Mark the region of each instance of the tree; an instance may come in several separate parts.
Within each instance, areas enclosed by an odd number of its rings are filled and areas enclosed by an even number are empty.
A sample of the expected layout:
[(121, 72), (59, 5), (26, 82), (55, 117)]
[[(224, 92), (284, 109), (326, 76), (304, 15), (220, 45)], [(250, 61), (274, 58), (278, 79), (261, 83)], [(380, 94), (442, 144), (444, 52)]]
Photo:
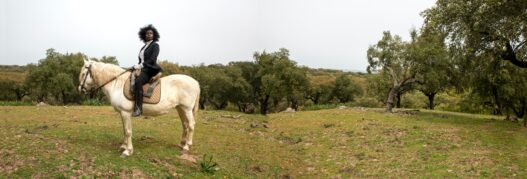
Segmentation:
[(420, 67), (420, 72), (417, 76), (417, 89), (423, 93), (429, 99), (428, 108), (433, 110), (436, 105), (434, 102), (435, 96), (440, 92), (444, 91), (452, 82), (453, 73), (452, 70), (454, 67), (450, 60), (449, 53), (443, 42), (443, 37), (430, 31), (426, 32), (419, 36), (413, 47), (414, 58), (418, 58), (422, 64)]
[[(524, 0), (472, 0), (460, 1), (438, 0), (432, 8), (426, 10), (422, 14), (425, 18), (425, 28), (438, 30), (445, 35), (447, 40), (452, 47), (466, 49), (467, 55), (476, 56), (480, 55), (484, 52), (492, 51), (496, 51), (502, 59), (506, 60), (519, 67), (527, 68), (527, 49), (526, 45), (527, 39), (527, 2)], [(465, 60), (471, 60), (474, 58), (468, 58)]]
[(362, 94), (362, 92), (361, 88), (350, 79), (347, 75), (343, 74), (336, 78), (332, 94), (333, 93), (334, 97), (338, 99), (340, 103), (344, 103), (348, 102), (353, 101), (355, 97)]
[(306, 91), (305, 98), (311, 100), (314, 104), (325, 103), (329, 102), (331, 100), (332, 94), (334, 87), (335, 78), (333, 76), (329, 75), (318, 75), (316, 76), (312, 75), (314, 76), (309, 76), (311, 82), (309, 87)]
[(271, 98), (276, 105), (283, 97), (290, 97), (294, 90), (300, 89), (304, 84), (303, 80), (307, 80), (305, 72), (297, 71), (298, 70), (295, 62), (289, 59), (289, 50), (282, 48), (279, 51), (271, 53), (264, 52), (260, 53), (255, 51), (254, 57), (257, 71), (252, 82), (254, 92), (260, 106), (260, 111), (262, 115), (266, 115), (269, 109), (269, 105)]
[[(392, 36), (390, 32), (385, 31), (382, 38), (376, 45), (370, 46), (367, 52), (367, 56), (369, 65), (367, 68), (368, 73), (381, 71), (389, 76), (392, 86), (386, 101), (386, 111), (391, 112), (396, 98), (401, 91), (406, 85), (410, 85), (415, 79), (418, 69), (417, 62), (408, 51), (409, 43), (405, 42), (404, 43), (398, 35)], [(412, 41), (416, 40), (417, 34), (414, 30), (412, 33)]]
[(246, 112), (246, 108), (247, 108), (249, 103), (253, 102), (252, 95), (252, 89), (249, 83), (245, 79), (242, 75), (243, 75), (243, 71), (237, 66), (233, 65), (233, 63), (229, 63), (225, 68), (224, 73), (228, 77), (230, 85), (228, 91), (226, 91), (226, 95), (228, 96), (228, 100), (233, 103), (237, 105), (239, 112)]
[(60, 100), (64, 104), (71, 103), (69, 102), (80, 103), (81, 97), (76, 88), (80, 82), (73, 79), (78, 79), (78, 75), (80, 72), (80, 67), (82, 66), (85, 55), (80, 53), (70, 54), (61, 54), (52, 49), (48, 49), (46, 55), (46, 59), (41, 59), (38, 64), (32, 64), (28, 65), (28, 75), (24, 84), (31, 89), (32, 96), (36, 97), (38, 102), (47, 100), (48, 94), (52, 96), (54, 100), (58, 101)]
[(160, 65), (163, 70), (163, 76), (165, 76), (173, 74), (181, 74), (186, 72), (176, 63), (173, 63), (167, 60), (163, 60), (158, 63)]
[(90, 60), (95, 61), (106, 63), (117, 65), (119, 65), (119, 63), (117, 59), (115, 58), (117, 57), (111, 56), (104, 56), (99, 59), (94, 57), (90, 58)]
[(255, 88), (255, 86), (260, 84), (257, 77), (257, 68), (258, 70), (257, 64), (253, 62), (243, 61), (238, 61), (234, 62), (229, 62), (228, 66), (239, 69), (240, 71), (241, 78), (236, 79), (235, 85), (235, 89), (239, 90), (240, 94), (233, 98), (237, 102), (235, 102), (238, 106), (239, 110), (242, 112), (246, 112), (248, 107), (253, 104), (257, 103)]

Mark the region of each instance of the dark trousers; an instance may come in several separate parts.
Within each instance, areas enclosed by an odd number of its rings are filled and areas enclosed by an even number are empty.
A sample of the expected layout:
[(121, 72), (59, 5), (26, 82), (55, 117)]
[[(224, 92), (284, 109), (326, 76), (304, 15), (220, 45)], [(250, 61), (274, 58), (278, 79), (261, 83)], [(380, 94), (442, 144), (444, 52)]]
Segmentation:
[(154, 75), (151, 75), (151, 74), (144, 71), (141, 71), (141, 73), (137, 78), (136, 76), (134, 87), (134, 92), (136, 108), (141, 109), (142, 111), (143, 95), (143, 85), (147, 83)]

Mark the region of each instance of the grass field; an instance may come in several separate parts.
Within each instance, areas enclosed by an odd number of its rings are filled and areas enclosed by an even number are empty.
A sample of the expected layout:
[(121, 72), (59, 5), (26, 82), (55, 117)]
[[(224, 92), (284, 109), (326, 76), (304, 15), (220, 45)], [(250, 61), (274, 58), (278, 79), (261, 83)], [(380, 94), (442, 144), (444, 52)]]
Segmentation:
[[(179, 159), (180, 153), (177, 147), (181, 133), (181, 125), (175, 111), (165, 116), (150, 118), (137, 118), (133, 120), (133, 134), (134, 154), (127, 158), (121, 158), (118, 149), (123, 138), (121, 121), (117, 113), (107, 106), (98, 107), (76, 106), (65, 107), (49, 106), (42, 107), (26, 106), (0, 106), (0, 178), (35, 177), (43, 178), (98, 177), (169, 178), (173, 177), (192, 178), (212, 177), (217, 178), (379, 178), (481, 177), (494, 178), (514, 177), (521, 178), (527, 177), (527, 144), (527, 129), (509, 121), (502, 121), (500, 117), (428, 111), (387, 114), (372, 109), (362, 110), (353, 108), (271, 114), (267, 117), (223, 111), (200, 111), (191, 154), (198, 157), (197, 163)], [(200, 164), (205, 154), (213, 156), (212, 161), (219, 165), (215, 173), (204, 173)], [(225, 115), (242, 116), (236, 119)]]

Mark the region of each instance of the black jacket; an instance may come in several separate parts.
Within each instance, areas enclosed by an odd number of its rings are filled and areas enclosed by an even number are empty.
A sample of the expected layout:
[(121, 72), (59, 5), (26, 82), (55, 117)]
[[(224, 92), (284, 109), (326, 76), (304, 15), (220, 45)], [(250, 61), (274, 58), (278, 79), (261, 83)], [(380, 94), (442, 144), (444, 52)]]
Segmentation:
[[(161, 67), (157, 64), (157, 59), (159, 52), (159, 45), (155, 42), (151, 42), (148, 47), (145, 48), (144, 55), (143, 70), (147, 73), (154, 75), (162, 71)], [(144, 45), (141, 49), (141, 50), (146, 47)], [(139, 58), (139, 64), (141, 61), (140, 56)]]

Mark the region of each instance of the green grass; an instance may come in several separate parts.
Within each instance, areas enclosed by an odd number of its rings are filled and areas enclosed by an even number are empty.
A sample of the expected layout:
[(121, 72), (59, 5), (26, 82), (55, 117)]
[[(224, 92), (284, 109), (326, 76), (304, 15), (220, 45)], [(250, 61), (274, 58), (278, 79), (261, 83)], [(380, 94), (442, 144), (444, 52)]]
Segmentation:
[[(422, 110), (416, 113), (405, 113), (387, 114), (375, 109), (350, 108), (271, 114), (267, 117), (224, 111), (200, 111), (191, 155), (198, 156), (198, 163), (192, 163), (178, 158), (181, 154), (177, 147), (181, 133), (181, 125), (175, 110), (164, 116), (149, 118), (134, 118), (133, 123), (134, 154), (127, 158), (121, 158), (118, 149), (123, 138), (121, 120), (110, 106), (73, 106), (69, 107), (1, 106), (0, 112), (0, 178), (23, 178), (36, 177), (43, 178), (98, 177), (111, 178), (134, 177), (170, 178), (176, 176), (186, 178), (329, 178), (333, 177), (352, 178), (446, 178), (463, 177), (506, 178), (527, 176), (526, 135), (527, 129), (516, 123), (498, 120), (502, 117)], [(217, 162), (213, 172), (203, 172), (204, 161), (207, 168)], [(242, 115), (239, 119), (224, 117), (226, 115)], [(203, 159), (204, 155), (213, 156), (213, 160)], [(256, 128), (249, 127), (251, 123), (259, 124)]]
[(30, 106), (35, 105), (30, 102), (22, 101), (0, 101), (0, 106)]

